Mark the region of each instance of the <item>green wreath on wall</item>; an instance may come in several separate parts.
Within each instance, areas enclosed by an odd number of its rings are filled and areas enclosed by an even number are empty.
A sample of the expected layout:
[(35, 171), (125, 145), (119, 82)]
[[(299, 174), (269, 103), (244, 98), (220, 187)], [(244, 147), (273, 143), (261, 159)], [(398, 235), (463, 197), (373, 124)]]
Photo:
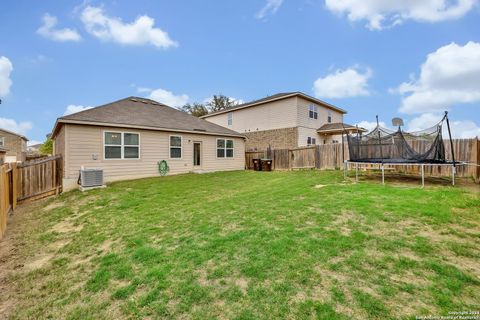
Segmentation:
[(160, 175), (163, 176), (167, 175), (169, 171), (169, 167), (166, 160), (162, 160), (157, 163), (158, 165), (158, 170)]

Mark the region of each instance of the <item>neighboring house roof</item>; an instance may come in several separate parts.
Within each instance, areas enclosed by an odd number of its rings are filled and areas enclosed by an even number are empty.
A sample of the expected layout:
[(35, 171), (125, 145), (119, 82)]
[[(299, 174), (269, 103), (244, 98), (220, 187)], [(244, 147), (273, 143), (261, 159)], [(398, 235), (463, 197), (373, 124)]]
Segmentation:
[(58, 118), (52, 133), (52, 139), (57, 134), (62, 124), (66, 123), (107, 126), (132, 128), (152, 130), (197, 133), (204, 134), (245, 137), (237, 132), (212, 123), (201, 119), (150, 99), (135, 97), (129, 97), (120, 100), (76, 113)]
[(366, 132), (367, 130), (361, 127), (359, 127), (351, 125), (344, 123), (328, 123), (323, 125), (318, 129), (317, 130), (318, 133), (330, 133), (343, 132), (344, 130), (348, 131), (352, 131), (356, 132), (357, 130), (360, 132)]
[(230, 107), (226, 109), (210, 113), (199, 118), (207, 118), (211, 116), (233, 111), (250, 107), (252, 107), (266, 103), (284, 99), (292, 97), (299, 96), (314, 103), (321, 105), (325, 107), (344, 114), (348, 112), (340, 108), (318, 99), (305, 94), (301, 92), (287, 92), (285, 93), (280, 93), (269, 96), (264, 98), (241, 104)]
[(28, 137), (27, 139), (26, 137), (22, 135), (8, 130), (1, 128), (0, 127), (0, 132), (2, 131), (10, 134), (15, 135), (21, 138), (26, 141), (28, 141)]
[(40, 144), (36, 144), (28, 146), (27, 149), (27, 150), (32, 151), (38, 151), (43, 144), (41, 142)]
[(5, 153), (9, 150), (8, 149), (1, 147), (0, 148), (0, 155), (1, 153)]

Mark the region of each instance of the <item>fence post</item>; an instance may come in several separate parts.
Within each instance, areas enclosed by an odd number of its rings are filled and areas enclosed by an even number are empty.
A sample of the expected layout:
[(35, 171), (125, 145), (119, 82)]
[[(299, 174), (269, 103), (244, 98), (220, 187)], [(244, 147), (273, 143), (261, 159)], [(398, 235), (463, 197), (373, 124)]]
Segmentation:
[(12, 208), (14, 211), (17, 205), (17, 176), (18, 172), (17, 165), (15, 162), (13, 165), (12, 163)]

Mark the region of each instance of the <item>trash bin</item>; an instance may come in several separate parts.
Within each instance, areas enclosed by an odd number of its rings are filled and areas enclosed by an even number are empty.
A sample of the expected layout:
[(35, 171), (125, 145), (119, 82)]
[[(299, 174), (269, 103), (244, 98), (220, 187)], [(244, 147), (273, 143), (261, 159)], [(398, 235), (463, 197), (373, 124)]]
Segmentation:
[(262, 167), (261, 169), (261, 159), (255, 159), (251, 160), (253, 161), (253, 167), (254, 171), (261, 171)]
[(271, 171), (272, 169), (272, 159), (261, 159), (261, 170), (264, 171)]

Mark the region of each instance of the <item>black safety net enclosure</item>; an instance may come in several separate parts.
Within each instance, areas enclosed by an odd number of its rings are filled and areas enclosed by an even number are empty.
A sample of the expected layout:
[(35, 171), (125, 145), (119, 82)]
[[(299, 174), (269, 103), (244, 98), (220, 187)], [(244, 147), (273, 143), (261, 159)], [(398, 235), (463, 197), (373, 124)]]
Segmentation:
[[(446, 163), (445, 148), (442, 136), (442, 128), (446, 119), (449, 128), (447, 113), (442, 120), (433, 127), (421, 131), (409, 132), (403, 131), (399, 125), (397, 130), (392, 130), (379, 126), (377, 121), (377, 127), (367, 134), (363, 135), (357, 132), (357, 134), (347, 134), (347, 138), (349, 150), (350, 161), (355, 162), (384, 163)], [(449, 131), (450, 141), (451, 136)]]

